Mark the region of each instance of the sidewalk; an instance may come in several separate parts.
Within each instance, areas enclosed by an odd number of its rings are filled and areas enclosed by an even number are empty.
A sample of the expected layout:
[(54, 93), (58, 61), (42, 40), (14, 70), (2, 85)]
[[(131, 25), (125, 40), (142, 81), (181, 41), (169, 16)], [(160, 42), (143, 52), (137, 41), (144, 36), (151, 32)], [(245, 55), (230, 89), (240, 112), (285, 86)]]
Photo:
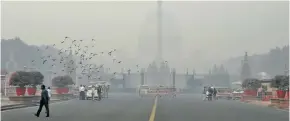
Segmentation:
[(281, 110), (288, 111), (290, 110), (288, 109), (280, 108), (272, 105), (270, 101), (246, 101), (245, 103), (257, 105), (261, 106), (270, 107)]
[[(2, 99), (4, 100), (1, 100), (1, 111), (15, 109), (28, 107), (35, 106), (39, 106), (39, 101), (33, 102), (29, 104), (18, 103), (13, 101), (10, 101), (6, 99)], [(66, 100), (53, 99), (51, 100), (50, 101), (51, 104), (54, 103), (62, 101), (68, 101)]]
[(268, 107), (271, 103), (270, 101), (249, 101), (245, 103), (253, 104), (257, 105), (264, 106)]
[(1, 108), (3, 106), (12, 105), (21, 104), (13, 101), (10, 101), (8, 97), (1, 97)]
[[(21, 104), (21, 102), (10, 101), (8, 97), (1, 97), (1, 108), (3, 106), (16, 105)], [(57, 99), (51, 99), (50, 101), (52, 102), (59, 101), (61, 100)], [(35, 101), (32, 102), (39, 103), (39, 100)]]

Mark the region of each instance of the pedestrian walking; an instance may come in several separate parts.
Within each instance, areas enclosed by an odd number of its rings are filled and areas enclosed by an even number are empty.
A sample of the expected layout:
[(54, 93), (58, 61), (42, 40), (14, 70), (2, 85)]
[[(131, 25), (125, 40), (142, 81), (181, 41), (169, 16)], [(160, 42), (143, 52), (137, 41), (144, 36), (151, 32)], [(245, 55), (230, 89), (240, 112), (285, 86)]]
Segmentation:
[(102, 94), (102, 89), (100, 85), (99, 85), (97, 89), (98, 97), (99, 102), (100, 101), (102, 97), (101, 92)]
[(91, 92), (92, 96), (92, 100), (94, 101), (95, 100), (94, 96), (95, 98), (95, 93), (96, 87), (94, 86), (93, 85), (91, 89), (92, 93)]
[(261, 86), (259, 89), (258, 87), (257, 96), (259, 100), (262, 100), (262, 94), (263, 88)]
[(47, 88), (48, 96), (48, 101), (50, 101), (51, 97), (51, 91), (50, 87)]
[(85, 87), (82, 85), (80, 85), (79, 90), (79, 94), (80, 100), (84, 100), (85, 98)]
[[(51, 98), (51, 91), (50, 87), (47, 88), (48, 96), (48, 106)], [(46, 111), (46, 113), (47, 113), (47, 112)]]
[(41, 91), (41, 96), (39, 108), (36, 114), (34, 115), (38, 117), (39, 117), (41, 111), (43, 106), (45, 106), (46, 112), (47, 116), (46, 114), (46, 117), (49, 117), (49, 113), (48, 100), (49, 100), (48, 97), (49, 99), (48, 92), (45, 88), (45, 85), (42, 85), (41, 87), (42, 93)]
[(206, 93), (207, 91), (207, 87), (204, 87), (202, 94), (203, 101), (205, 101), (207, 97)]

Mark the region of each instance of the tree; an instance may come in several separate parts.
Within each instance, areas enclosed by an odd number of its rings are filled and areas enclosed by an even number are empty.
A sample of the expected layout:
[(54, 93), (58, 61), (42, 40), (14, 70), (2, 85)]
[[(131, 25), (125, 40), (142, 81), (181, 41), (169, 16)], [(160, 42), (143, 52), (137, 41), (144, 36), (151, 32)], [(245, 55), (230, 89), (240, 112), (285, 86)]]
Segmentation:
[(34, 86), (42, 84), (44, 80), (43, 81), (44, 77), (40, 72), (29, 72), (21, 71), (17, 71), (13, 73), (10, 78), (9, 83), (10, 85), (23, 87), (28, 85), (32, 85)]
[(53, 78), (52, 81), (52, 85), (58, 87), (66, 87), (66, 86), (74, 84), (73, 80), (70, 76), (66, 75), (64, 76), (58, 76)]
[(44, 78), (44, 76), (42, 75), (43, 74), (37, 71), (33, 71), (35, 72), (30, 72), (30, 73), (32, 77), (31, 81), (30, 79), (30, 84), (33, 86), (39, 85), (43, 84)]
[(14, 72), (11, 76), (9, 81), (9, 85), (18, 86), (23, 87), (30, 84), (30, 81), (32, 78), (29, 72), (21, 71), (16, 71), (18, 72)]
[(242, 87), (248, 89), (252, 89), (256, 90), (261, 87), (261, 83), (260, 80), (253, 78), (247, 78), (249, 79), (245, 79), (242, 83)]
[(285, 90), (289, 89), (289, 76), (279, 75), (278, 75), (274, 77), (271, 82), (271, 87), (273, 87), (277, 88), (281, 90)]

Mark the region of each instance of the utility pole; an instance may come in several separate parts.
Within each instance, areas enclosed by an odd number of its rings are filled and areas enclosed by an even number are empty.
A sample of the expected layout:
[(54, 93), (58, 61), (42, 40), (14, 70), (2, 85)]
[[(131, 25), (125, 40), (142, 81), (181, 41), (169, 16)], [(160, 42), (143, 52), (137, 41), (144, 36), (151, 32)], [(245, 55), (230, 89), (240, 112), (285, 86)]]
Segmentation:
[(142, 69), (140, 75), (141, 73), (141, 85), (144, 85), (144, 72), (145, 74), (144, 69)]
[(172, 78), (173, 84), (173, 88), (175, 88), (175, 83), (176, 71), (175, 69), (172, 69)]

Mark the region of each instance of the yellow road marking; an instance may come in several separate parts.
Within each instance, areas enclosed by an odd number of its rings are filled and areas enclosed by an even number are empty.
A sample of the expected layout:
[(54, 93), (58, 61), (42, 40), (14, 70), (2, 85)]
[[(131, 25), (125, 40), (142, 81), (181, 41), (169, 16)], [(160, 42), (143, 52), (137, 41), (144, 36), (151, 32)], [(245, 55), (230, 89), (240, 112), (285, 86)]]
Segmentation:
[(155, 117), (157, 104), (158, 96), (156, 96), (154, 102), (153, 106), (149, 120), (150, 121), (154, 121)]

